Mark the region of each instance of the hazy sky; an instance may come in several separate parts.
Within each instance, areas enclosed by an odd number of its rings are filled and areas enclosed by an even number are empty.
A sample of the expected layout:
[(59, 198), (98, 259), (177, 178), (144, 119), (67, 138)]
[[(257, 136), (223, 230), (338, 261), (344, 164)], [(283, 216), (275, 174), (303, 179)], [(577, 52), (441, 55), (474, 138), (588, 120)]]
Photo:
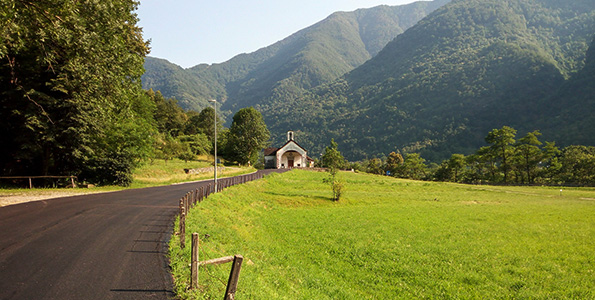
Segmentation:
[(399, 5), (414, 2), (413, 0), (260, 0), (142, 0), (137, 13), (140, 19), (139, 26), (143, 27), (144, 37), (151, 40), (151, 56), (162, 58), (186, 68), (202, 63), (218, 63), (223, 62), (238, 54), (249, 53), (270, 45), (325, 18), (335, 11), (351, 11), (361, 8), (367, 8), (379, 5)]

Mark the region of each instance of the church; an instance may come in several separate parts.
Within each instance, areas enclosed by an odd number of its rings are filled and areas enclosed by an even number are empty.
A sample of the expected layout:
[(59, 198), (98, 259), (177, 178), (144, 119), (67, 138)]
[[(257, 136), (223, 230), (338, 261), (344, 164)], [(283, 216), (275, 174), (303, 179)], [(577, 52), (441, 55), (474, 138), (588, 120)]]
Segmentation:
[(264, 150), (265, 168), (270, 169), (279, 169), (299, 167), (313, 167), (314, 161), (307, 155), (307, 151), (294, 140), (294, 132), (290, 130), (287, 134), (287, 142), (279, 148), (268, 148)]

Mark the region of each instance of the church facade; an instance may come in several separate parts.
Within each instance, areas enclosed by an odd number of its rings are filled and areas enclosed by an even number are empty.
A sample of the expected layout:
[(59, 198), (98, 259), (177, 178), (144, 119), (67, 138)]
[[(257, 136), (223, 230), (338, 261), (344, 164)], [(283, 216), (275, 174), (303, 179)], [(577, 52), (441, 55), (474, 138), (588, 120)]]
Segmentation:
[(287, 142), (279, 148), (268, 148), (264, 150), (265, 168), (270, 169), (279, 169), (299, 167), (313, 167), (314, 161), (307, 155), (307, 151), (294, 140), (294, 132), (290, 130), (287, 134)]

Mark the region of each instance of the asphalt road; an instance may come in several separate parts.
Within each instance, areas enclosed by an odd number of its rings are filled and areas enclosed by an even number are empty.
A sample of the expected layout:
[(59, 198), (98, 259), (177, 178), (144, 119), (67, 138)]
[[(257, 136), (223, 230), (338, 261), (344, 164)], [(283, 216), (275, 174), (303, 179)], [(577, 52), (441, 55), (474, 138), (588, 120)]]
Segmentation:
[(213, 181), (202, 182), (62, 198), (20, 204), (0, 208), (0, 299), (170, 299), (174, 297), (167, 257), (167, 246), (178, 207), (178, 200), (187, 192)]

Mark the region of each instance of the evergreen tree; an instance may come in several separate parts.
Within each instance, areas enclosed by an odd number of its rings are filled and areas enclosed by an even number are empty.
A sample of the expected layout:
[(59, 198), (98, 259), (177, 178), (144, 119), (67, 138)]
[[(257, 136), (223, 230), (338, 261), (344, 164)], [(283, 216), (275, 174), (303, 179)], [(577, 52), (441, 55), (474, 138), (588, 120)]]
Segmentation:
[(504, 176), (504, 183), (508, 183), (508, 175), (511, 168), (511, 161), (514, 154), (513, 150), (514, 150), (513, 144), (515, 143), (515, 136), (517, 131), (509, 126), (504, 126), (500, 129), (494, 129), (490, 131), (485, 139), (487, 143), (492, 145), (489, 148), (492, 155), (497, 158), (500, 162), (500, 168), (502, 169)]
[(525, 174), (524, 178), (526, 178), (526, 183), (532, 183), (534, 182), (538, 165), (542, 160), (544, 155), (539, 147), (542, 144), (537, 137), (541, 135), (540, 131), (536, 131), (530, 132), (526, 135), (518, 140), (515, 146), (518, 166), (518, 169), (523, 171)]

